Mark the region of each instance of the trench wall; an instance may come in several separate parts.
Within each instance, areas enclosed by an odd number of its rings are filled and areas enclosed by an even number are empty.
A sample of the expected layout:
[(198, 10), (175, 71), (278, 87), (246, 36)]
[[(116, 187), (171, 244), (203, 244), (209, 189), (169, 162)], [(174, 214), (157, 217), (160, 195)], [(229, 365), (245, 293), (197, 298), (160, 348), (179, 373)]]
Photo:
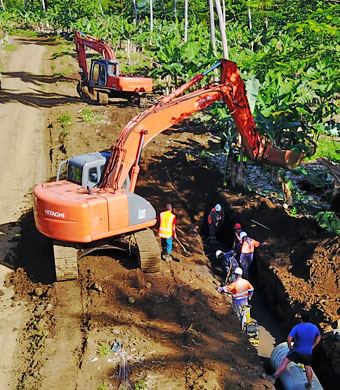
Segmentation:
[[(276, 268), (257, 254), (252, 270), (253, 274), (257, 281), (258, 285), (264, 293), (267, 300), (266, 304), (280, 325), (288, 334), (292, 327), (298, 323), (296, 316), (302, 308), (303, 302), (295, 301), (291, 298), (279, 276)], [(313, 368), (325, 390), (338, 390), (340, 381), (340, 342), (323, 335), (322, 340), (319, 345), (315, 350), (313, 357)], [(312, 318), (322, 318), (322, 314), (317, 306), (311, 309)]]

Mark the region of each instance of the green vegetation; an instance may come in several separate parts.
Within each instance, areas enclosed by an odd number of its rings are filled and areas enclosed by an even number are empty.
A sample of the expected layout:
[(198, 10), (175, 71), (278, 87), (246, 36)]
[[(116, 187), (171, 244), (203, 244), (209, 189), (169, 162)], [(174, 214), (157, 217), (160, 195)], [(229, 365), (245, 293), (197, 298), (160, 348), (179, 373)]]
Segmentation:
[(144, 381), (141, 379), (139, 379), (135, 385), (135, 390), (147, 390), (147, 386), (145, 382), (146, 381)]
[[(259, 131), (271, 140), (273, 145), (285, 149), (299, 149), (305, 152), (308, 160), (323, 157), (336, 162), (340, 161), (339, 145), (340, 129), (339, 119), (340, 109), (339, 97), (340, 83), (340, 2), (332, 0), (286, 1), (236, 0), (226, 3), (226, 35), (230, 60), (236, 62), (247, 86), (248, 96), (255, 96), (253, 112)], [(200, 0), (191, 0), (189, 4), (187, 39), (185, 40), (184, 0), (153, 1), (153, 24), (150, 18), (150, 2), (119, 2), (112, 0), (56, 0), (45, 4), (47, 8), (43, 10), (41, 1), (4, 0), (5, 11), (0, 11), (0, 39), (21, 29), (21, 34), (33, 37), (47, 31), (52, 35), (59, 31), (63, 32), (64, 40), (55, 36), (45, 39), (58, 41), (52, 58), (60, 60), (53, 70), (55, 78), (71, 72), (70, 64), (74, 59), (73, 31), (79, 30), (104, 40), (112, 46), (120, 63), (120, 68), (124, 73), (153, 77), (156, 91), (162, 94), (177, 87), (211, 66), (224, 56), (221, 37), (215, 12), (216, 46), (211, 43), (208, 2)], [(222, 149), (226, 154), (233, 153), (237, 131), (230, 114), (222, 102), (217, 102), (209, 110), (195, 117), (195, 123), (204, 123), (214, 135), (220, 136)], [(293, 200), (303, 205), (308, 200), (303, 192), (293, 188)], [(89, 110), (83, 112), (83, 120), (87, 122), (97, 120), (95, 115)], [(212, 77), (203, 80), (202, 85), (213, 81)], [(62, 124), (72, 120), (66, 118), (57, 120)], [(63, 131), (66, 135), (70, 128), (63, 125)], [(203, 153), (202, 158), (209, 157)]]
[(320, 226), (330, 232), (337, 233), (335, 234), (340, 234), (340, 221), (339, 217), (333, 212), (327, 211), (325, 212), (319, 212), (315, 217), (316, 221), (318, 222)]
[(17, 50), (17, 46), (16, 46), (12, 44), (8, 44), (7, 46), (6, 44), (3, 48), (3, 50), (8, 51), (13, 51)]
[(103, 344), (105, 345), (101, 345), (97, 346), (97, 351), (99, 355), (100, 358), (104, 357), (102, 356), (107, 356), (111, 349), (110, 345), (109, 345)]
[(89, 109), (85, 108), (87, 109), (84, 109), (82, 115), (83, 113), (83, 120), (86, 122), (100, 121), (102, 118), (101, 116), (96, 113), (95, 113)]
[(103, 381), (105, 382), (101, 385), (97, 387), (97, 390), (108, 390), (107, 383), (108, 382)]
[(310, 158), (308, 160), (320, 158), (325, 158), (330, 160), (336, 162), (340, 163), (340, 138), (338, 137), (325, 136), (321, 135), (319, 139), (318, 138), (316, 153)]
[(70, 113), (64, 113), (66, 114), (62, 114), (57, 118), (59, 119), (57, 119), (59, 123), (68, 123), (72, 121), (72, 117)]

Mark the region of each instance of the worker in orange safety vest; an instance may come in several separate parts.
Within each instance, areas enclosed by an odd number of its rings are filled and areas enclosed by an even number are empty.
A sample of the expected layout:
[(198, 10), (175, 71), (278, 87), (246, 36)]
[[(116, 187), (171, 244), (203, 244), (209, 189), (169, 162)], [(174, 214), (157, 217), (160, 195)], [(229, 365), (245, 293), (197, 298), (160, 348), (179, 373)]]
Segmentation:
[(248, 280), (242, 278), (243, 270), (239, 267), (237, 267), (234, 273), (237, 280), (226, 286), (217, 288), (218, 292), (223, 293), (228, 292), (232, 294), (233, 304), (234, 310), (239, 320), (242, 321), (242, 316), (245, 308), (248, 304), (248, 300), (251, 300), (254, 291), (254, 287), (250, 283)]
[(176, 229), (175, 230), (176, 222), (176, 216), (172, 212), (172, 205), (167, 203), (166, 211), (161, 212), (159, 218), (159, 225), (158, 234), (161, 239), (162, 253), (162, 260), (171, 260), (171, 256), (172, 246), (173, 237), (177, 238)]

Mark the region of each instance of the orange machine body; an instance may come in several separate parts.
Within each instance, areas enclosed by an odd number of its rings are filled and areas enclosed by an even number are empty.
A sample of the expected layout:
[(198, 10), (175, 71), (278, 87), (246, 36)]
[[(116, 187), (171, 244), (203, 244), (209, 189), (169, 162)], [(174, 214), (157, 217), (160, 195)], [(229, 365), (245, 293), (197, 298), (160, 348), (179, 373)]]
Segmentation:
[[(152, 226), (156, 223), (156, 217), (150, 204), (142, 198), (125, 190), (115, 191), (108, 189), (93, 189), (90, 194), (88, 190), (76, 184), (64, 181), (55, 182), (34, 186), (34, 215), (37, 228), (41, 233), (56, 240), (85, 243), (138, 230)], [(147, 214), (148, 206), (151, 214), (147, 220), (143, 219)], [(135, 219), (130, 215), (137, 215)], [(136, 203), (136, 197), (140, 199)], [(145, 206), (139, 207), (142, 203)]]
[[(125, 76), (119, 74), (118, 63), (113, 49), (106, 43), (101, 40), (86, 34), (76, 31), (75, 34), (75, 41), (78, 61), (80, 69), (80, 74), (84, 85), (88, 85), (105, 89), (111, 89), (115, 91), (128, 92), (151, 92), (153, 88), (153, 82), (152, 78), (136, 77)], [(103, 79), (99, 82), (93, 79), (94, 75), (89, 72), (86, 57), (85, 47), (86, 47), (98, 52), (102, 55), (104, 60), (108, 60), (107, 63), (103, 62), (102, 66), (106, 68), (104, 72)]]
[(112, 88), (118, 91), (138, 92), (142, 93), (143, 92), (152, 92), (153, 86), (153, 82), (152, 78), (137, 77), (121, 76), (107, 76), (107, 87)]
[[(131, 120), (123, 129), (113, 149), (99, 188), (88, 190), (81, 186), (67, 181), (62, 181), (35, 186), (34, 191), (34, 214), (37, 228), (42, 233), (56, 240), (78, 242), (88, 242), (149, 227), (156, 223), (156, 214), (149, 202), (134, 193), (139, 171), (139, 162), (142, 149), (158, 134), (195, 113), (202, 110), (218, 100), (224, 100), (242, 137), (243, 146), (247, 156), (253, 160), (290, 169), (296, 167), (304, 156), (302, 152), (274, 148), (269, 141), (259, 135), (255, 122), (249, 107), (244, 84), (240, 77), (236, 64), (226, 60), (221, 60), (210, 69), (198, 75), (169, 95), (162, 98), (153, 106)], [(221, 82), (184, 94), (185, 91), (202, 80), (205, 75), (219, 66), (221, 70)], [(123, 185), (130, 175), (131, 183), (128, 191), (123, 189)]]

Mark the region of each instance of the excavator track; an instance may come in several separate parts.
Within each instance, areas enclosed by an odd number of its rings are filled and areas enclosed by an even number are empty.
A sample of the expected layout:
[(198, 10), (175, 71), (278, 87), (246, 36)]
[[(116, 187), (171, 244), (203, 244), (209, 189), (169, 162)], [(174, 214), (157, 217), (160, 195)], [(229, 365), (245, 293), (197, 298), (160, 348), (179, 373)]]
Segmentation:
[(142, 271), (148, 273), (154, 273), (160, 271), (161, 263), (161, 252), (158, 243), (152, 230), (150, 229), (146, 229), (144, 230), (133, 233), (132, 237), (133, 236), (135, 240), (138, 254), (138, 259), (139, 265)]
[(55, 265), (56, 277), (57, 281), (62, 281), (76, 279), (78, 278), (78, 266), (77, 262), (78, 258), (78, 249), (74, 245), (54, 240), (53, 243), (53, 249), (54, 253)]

